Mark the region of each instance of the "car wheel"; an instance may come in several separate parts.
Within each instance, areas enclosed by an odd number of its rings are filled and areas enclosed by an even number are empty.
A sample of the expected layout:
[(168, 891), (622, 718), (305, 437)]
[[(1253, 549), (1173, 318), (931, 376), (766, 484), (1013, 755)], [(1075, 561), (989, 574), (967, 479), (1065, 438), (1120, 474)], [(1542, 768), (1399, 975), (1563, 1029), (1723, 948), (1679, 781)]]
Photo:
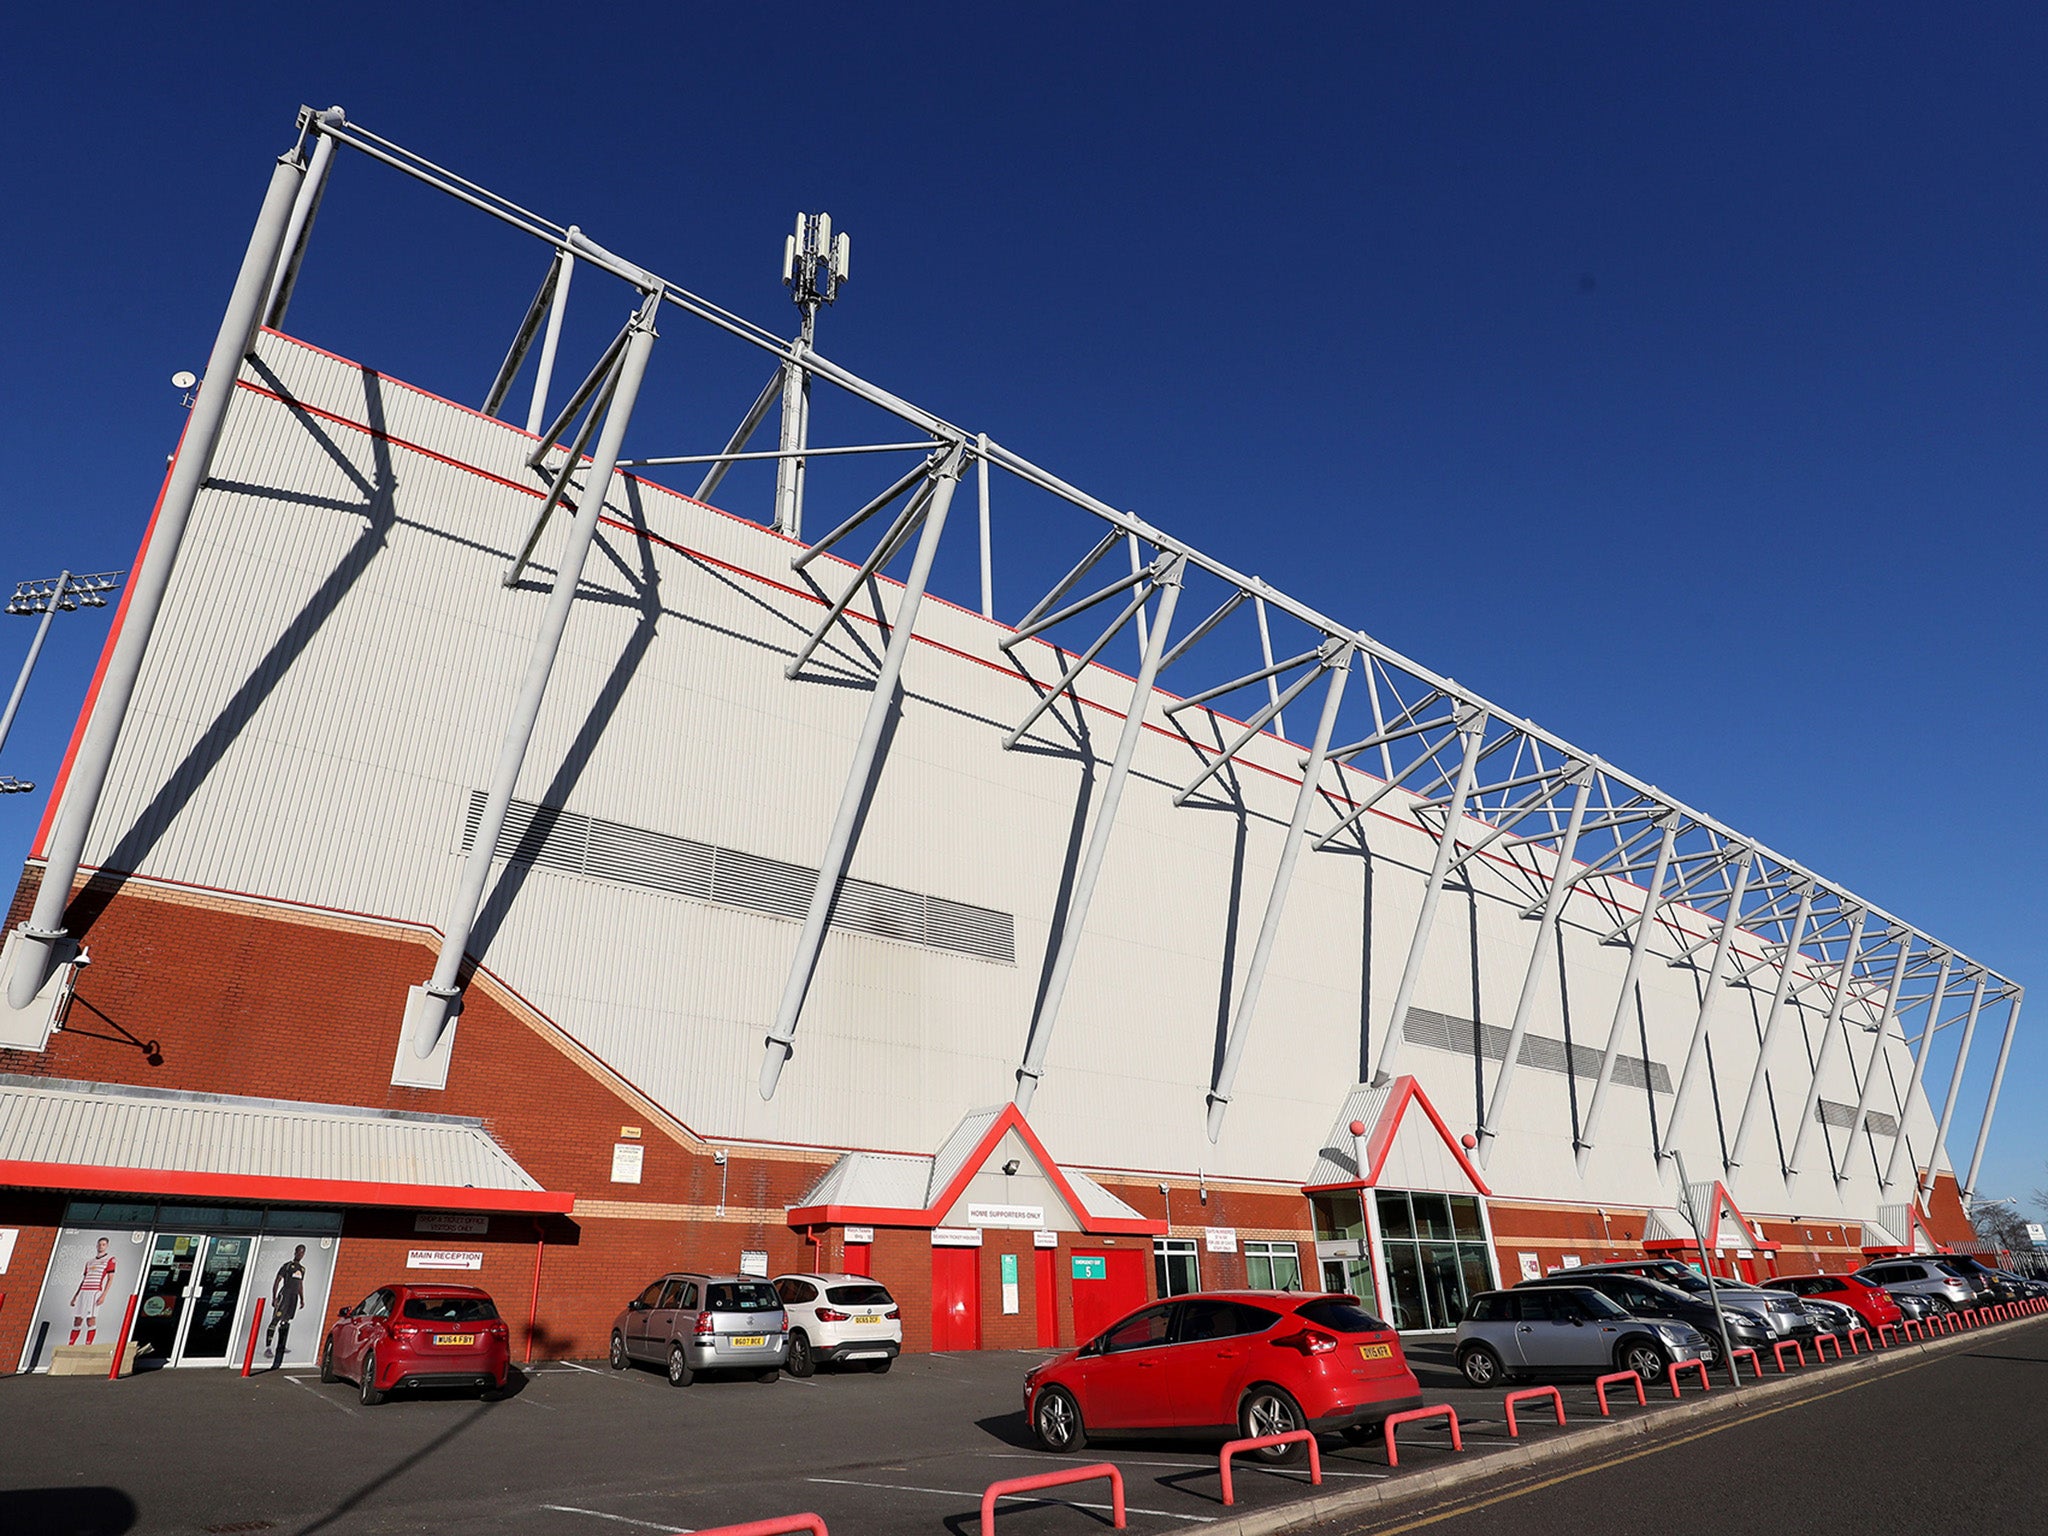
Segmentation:
[(615, 1371), (623, 1371), (629, 1367), (630, 1359), (622, 1334), (614, 1332), (610, 1340), (609, 1353), (609, 1366)]
[(690, 1386), (696, 1374), (688, 1364), (683, 1348), (680, 1344), (672, 1345), (668, 1361), (667, 1378), (671, 1386), (680, 1388)]
[(868, 1371), (873, 1374), (887, 1374), (892, 1367), (894, 1357), (890, 1356), (884, 1356), (866, 1363)]
[(1951, 1303), (1944, 1297), (1933, 1297), (1930, 1304), (1930, 1315), (1939, 1316), (1947, 1314), (1954, 1310)]
[(1086, 1433), (1078, 1403), (1066, 1389), (1051, 1385), (1038, 1392), (1032, 1414), (1032, 1427), (1036, 1440), (1045, 1450), (1057, 1453), (1073, 1452), (1086, 1448)]
[(816, 1369), (816, 1359), (807, 1336), (799, 1330), (789, 1335), (787, 1356), (784, 1368), (790, 1376), (801, 1379), (811, 1377)]
[(1634, 1373), (1646, 1383), (1654, 1383), (1664, 1379), (1667, 1363), (1663, 1351), (1656, 1345), (1646, 1340), (1636, 1340), (1622, 1347), (1618, 1359), (1620, 1368)]
[(384, 1401), (386, 1394), (376, 1388), (376, 1357), (372, 1350), (364, 1358), (360, 1367), (359, 1387), (361, 1404), (366, 1407), (376, 1406)]
[(1481, 1345), (1469, 1347), (1459, 1358), (1458, 1364), (1467, 1381), (1474, 1387), (1487, 1388), (1497, 1385), (1505, 1373), (1501, 1360), (1491, 1348)]
[(339, 1379), (333, 1368), (333, 1349), (332, 1340), (328, 1339), (323, 1348), (319, 1364), (319, 1380), (324, 1384), (335, 1384)]
[[(1241, 1435), (1246, 1438), (1257, 1438), (1296, 1431), (1306, 1427), (1306, 1418), (1296, 1400), (1282, 1388), (1268, 1384), (1259, 1384), (1250, 1389), (1240, 1404), (1238, 1417)], [(1306, 1445), (1296, 1441), (1284, 1445), (1262, 1448), (1253, 1454), (1263, 1463), (1277, 1465), (1292, 1464), (1306, 1457)]]

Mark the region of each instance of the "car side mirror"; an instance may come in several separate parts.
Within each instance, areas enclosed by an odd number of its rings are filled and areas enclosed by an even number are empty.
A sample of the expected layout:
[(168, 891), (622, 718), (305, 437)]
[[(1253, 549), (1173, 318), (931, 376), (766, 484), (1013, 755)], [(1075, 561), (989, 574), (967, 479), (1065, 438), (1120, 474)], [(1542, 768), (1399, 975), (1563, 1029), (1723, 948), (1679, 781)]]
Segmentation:
[(347, 1318), (351, 1316), (353, 1311), (352, 1307), (344, 1306), (338, 1310), (336, 1315), (338, 1320)]
[(628, 1311), (644, 1311), (649, 1310), (648, 1304), (639, 1298), (636, 1298), (629, 1302), (628, 1307)]

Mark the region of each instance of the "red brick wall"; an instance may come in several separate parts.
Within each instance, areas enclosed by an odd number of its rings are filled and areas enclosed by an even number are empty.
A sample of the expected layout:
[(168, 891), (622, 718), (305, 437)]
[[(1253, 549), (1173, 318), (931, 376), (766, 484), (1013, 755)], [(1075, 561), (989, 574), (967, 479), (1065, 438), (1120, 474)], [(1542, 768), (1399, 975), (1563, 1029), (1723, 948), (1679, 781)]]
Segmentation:
[[(766, 1249), (773, 1269), (815, 1268), (816, 1252), (781, 1219), (831, 1158), (729, 1147), (720, 1220), (721, 1174), (710, 1150), (483, 981), (468, 989), (446, 1090), (416, 1090), (388, 1083), (407, 989), (430, 973), (434, 953), (423, 936), (222, 899), (98, 879), (73, 900), (71, 922), (92, 953), (64, 1025), (44, 1052), (0, 1051), (0, 1072), (475, 1117), (540, 1184), (607, 1208), (547, 1221), (536, 1356), (601, 1355), (611, 1319), (644, 1280), (677, 1265), (736, 1268), (742, 1249)], [(405, 1249), (423, 1245), (411, 1212), (350, 1212), (334, 1290), (337, 1304), (404, 1277)], [(431, 1246), (478, 1246), (488, 1254), (478, 1277), (515, 1324), (515, 1349), (523, 1353), (533, 1279), (533, 1221), (498, 1214), (485, 1241), (432, 1239)], [(10, 1272), (0, 1283), (11, 1299), (0, 1315), (0, 1363), (16, 1359), (62, 1198), (31, 1229), (27, 1220)], [(610, 1183), (611, 1151), (623, 1126), (640, 1126), (645, 1158), (641, 1185)], [(37, 880), (31, 870), (18, 890), (9, 924), (25, 917)]]

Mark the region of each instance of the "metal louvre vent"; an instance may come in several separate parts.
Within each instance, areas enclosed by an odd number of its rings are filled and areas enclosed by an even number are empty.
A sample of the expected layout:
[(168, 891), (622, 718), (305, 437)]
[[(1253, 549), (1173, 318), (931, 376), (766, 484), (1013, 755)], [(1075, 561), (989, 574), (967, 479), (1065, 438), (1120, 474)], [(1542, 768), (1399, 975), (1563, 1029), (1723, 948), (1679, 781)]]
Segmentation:
[[(1854, 1106), (1824, 1099), (1817, 1100), (1815, 1111), (1816, 1120), (1826, 1126), (1838, 1129), (1849, 1129), (1855, 1118)], [(1896, 1116), (1872, 1109), (1867, 1113), (1866, 1123), (1870, 1131), (1883, 1136), (1897, 1136), (1899, 1126)]]
[[(510, 806), (496, 856), (597, 879), (645, 887), (698, 900), (796, 919), (804, 917), (818, 876), (814, 869), (514, 799)], [(833, 917), (833, 926), (1008, 964), (1015, 964), (1013, 915), (861, 880), (845, 881)], [(460, 851), (467, 853), (475, 842), (486, 795), (472, 790), (464, 819)]]
[[(1404, 1022), (1404, 1039), (1410, 1044), (1470, 1055), (1474, 1026), (1472, 1021), (1411, 1006)], [(1612, 1079), (1618, 1085), (1641, 1088), (1647, 1084), (1654, 1092), (1671, 1093), (1673, 1089), (1668, 1069), (1662, 1064), (1623, 1054), (1617, 1056)], [(1566, 1046), (1562, 1040), (1525, 1033), (1521, 1048), (1520, 1065), (1560, 1074), (1566, 1072)], [(1575, 1077), (1597, 1078), (1603, 1053), (1575, 1043), (1570, 1050), (1570, 1070)], [(1504, 1059), (1510, 1030), (1486, 1024), (1479, 1029), (1483, 1059), (1497, 1061)]]

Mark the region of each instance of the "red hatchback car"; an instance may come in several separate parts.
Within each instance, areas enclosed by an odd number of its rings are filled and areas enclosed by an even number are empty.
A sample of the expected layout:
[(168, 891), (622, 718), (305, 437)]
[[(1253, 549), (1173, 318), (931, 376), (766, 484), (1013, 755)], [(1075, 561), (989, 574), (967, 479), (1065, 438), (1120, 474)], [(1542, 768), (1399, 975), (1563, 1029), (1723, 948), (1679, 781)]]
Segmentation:
[(320, 1359), (320, 1379), (328, 1384), (345, 1378), (357, 1382), (364, 1405), (373, 1407), (398, 1387), (465, 1387), (497, 1392), (505, 1387), (510, 1367), (508, 1330), (489, 1295), (478, 1288), (441, 1284), (404, 1284), (380, 1288), (356, 1306), (343, 1308), (330, 1330)]
[(1903, 1313), (1891, 1296), (1884, 1288), (1853, 1274), (1808, 1274), (1776, 1277), (1764, 1283), (1768, 1288), (1784, 1290), (1803, 1297), (1810, 1296), (1853, 1308), (1873, 1331), (1882, 1323), (1896, 1327), (1903, 1321)]
[[(1086, 1344), (1035, 1367), (1023, 1381), (1026, 1412), (1037, 1442), (1053, 1452), (1080, 1450), (1093, 1435), (1258, 1437), (1295, 1430), (1369, 1432), (1390, 1414), (1421, 1405), (1420, 1389), (1395, 1332), (1348, 1294), (1244, 1291), (1190, 1294), (1155, 1303), (1129, 1315)], [(1270, 1462), (1292, 1462), (1306, 1453), (1301, 1442), (1255, 1453)]]

